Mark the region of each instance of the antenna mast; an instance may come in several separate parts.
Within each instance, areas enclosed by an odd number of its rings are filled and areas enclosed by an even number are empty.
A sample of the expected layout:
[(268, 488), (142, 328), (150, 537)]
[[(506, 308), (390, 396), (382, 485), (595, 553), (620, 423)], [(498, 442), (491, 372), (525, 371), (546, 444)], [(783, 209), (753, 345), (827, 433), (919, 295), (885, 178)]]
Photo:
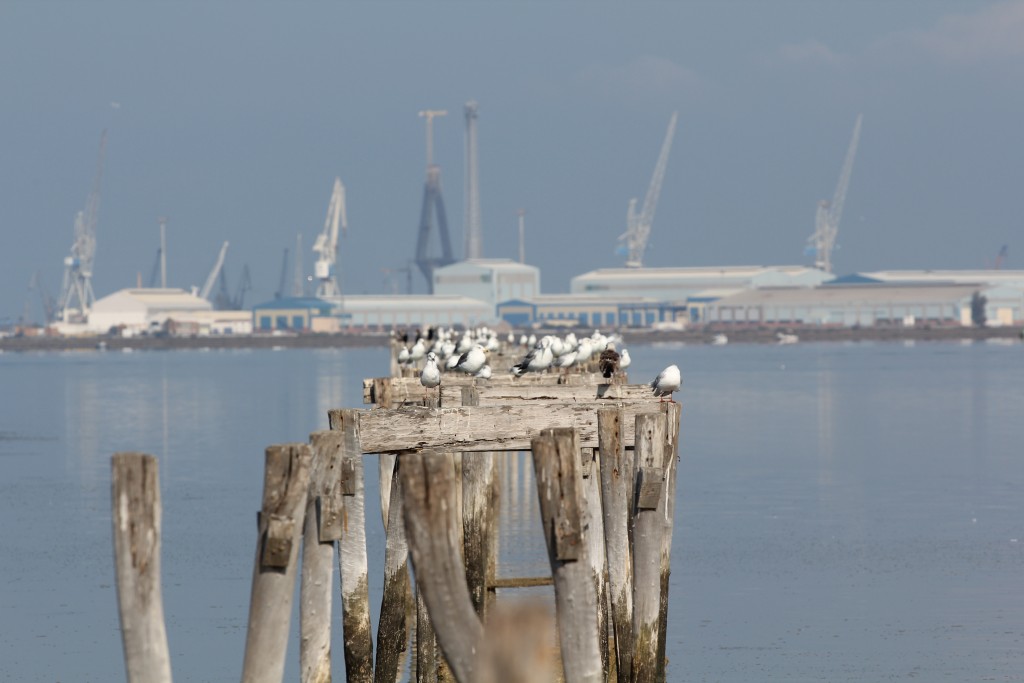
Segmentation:
[(478, 102), (469, 100), (464, 106), (466, 125), (466, 139), (465, 148), (466, 152), (465, 173), (465, 215), (464, 219), (465, 243), (464, 247), (466, 259), (477, 259), (482, 257), (482, 222), (479, 193), (479, 179), (477, 145), (477, 134)]

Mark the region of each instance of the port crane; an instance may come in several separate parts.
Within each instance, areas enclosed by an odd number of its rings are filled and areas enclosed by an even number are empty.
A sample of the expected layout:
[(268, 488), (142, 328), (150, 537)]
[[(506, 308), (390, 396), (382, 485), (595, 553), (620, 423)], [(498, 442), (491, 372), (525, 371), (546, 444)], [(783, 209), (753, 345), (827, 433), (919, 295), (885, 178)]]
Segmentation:
[(225, 241), (222, 246), (219, 252), (213, 268), (209, 274), (203, 286), (199, 291), (198, 296), (203, 299), (210, 300), (210, 295), (215, 284), (222, 270), (229, 245), (229, 242)]
[[(454, 259), (448, 229), (447, 218), (441, 190), (441, 167), (433, 162), (433, 118), (447, 115), (447, 110), (421, 110), (418, 115), (426, 120), (426, 154), (427, 168), (417, 241), (415, 263), (426, 279), (428, 292), (433, 294), (433, 272), (436, 268), (453, 263)], [(440, 256), (428, 256), (428, 248), (435, 214), (437, 221), (442, 253)]]
[(283, 255), (278, 288), (274, 293), (274, 298), (276, 301), (285, 297), (286, 285), (288, 277), (288, 262), (289, 250), (286, 246), (283, 250)]
[(664, 178), (679, 113), (674, 111), (671, 116), (661, 149), (641, 211), (636, 212), (637, 198), (630, 199), (627, 212), (627, 230), (619, 238), (620, 245), (627, 255), (626, 267), (638, 268), (643, 266), (643, 260)]
[(819, 202), (815, 219), (815, 230), (808, 240), (808, 248), (815, 253), (815, 267), (827, 273), (833, 273), (832, 253), (835, 248), (839, 225), (851, 177), (859, 140), (863, 115), (859, 114), (857, 118), (836, 189), (832, 201), (824, 200)]
[(346, 195), (344, 186), (339, 178), (335, 178), (334, 184), (323, 229), (314, 242), (313, 251), (318, 255), (314, 268), (314, 273), (317, 284), (316, 297), (339, 297), (341, 293), (336, 276), (336, 270), (338, 251), (339, 225), (342, 236), (347, 235)]
[(92, 189), (87, 199), (85, 209), (77, 212), (74, 222), (74, 239), (69, 255), (64, 260), (65, 269), (62, 288), (58, 306), (57, 319), (63, 322), (81, 322), (87, 317), (95, 298), (91, 282), (96, 248), (96, 230), (100, 200), (100, 191), (104, 158), (107, 141), (107, 131), (104, 130), (101, 135), (97, 165)]
[(243, 266), (239, 282), (234, 295), (230, 294), (227, 277), (225, 268), (221, 268), (219, 279), (219, 290), (214, 300), (214, 308), (217, 310), (241, 310), (244, 306), (244, 301), (246, 293), (252, 290), (251, 278), (248, 264)]

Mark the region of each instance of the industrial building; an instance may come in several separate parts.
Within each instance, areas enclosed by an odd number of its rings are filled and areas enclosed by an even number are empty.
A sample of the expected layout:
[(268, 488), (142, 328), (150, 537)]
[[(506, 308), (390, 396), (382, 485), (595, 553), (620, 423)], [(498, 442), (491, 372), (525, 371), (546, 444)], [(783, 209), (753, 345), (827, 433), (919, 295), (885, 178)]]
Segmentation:
[(596, 270), (571, 278), (571, 293), (599, 295), (613, 298), (628, 297), (644, 297), (666, 302), (685, 302), (691, 299), (710, 299), (761, 287), (814, 287), (830, 280), (834, 277), (818, 269), (805, 266), (717, 266), (711, 267), (667, 268), (612, 268)]
[(335, 306), (322, 299), (314, 297), (291, 297), (277, 299), (254, 306), (252, 312), (252, 329), (257, 332), (268, 332), (276, 330), (304, 331), (312, 329), (314, 318), (331, 316)]
[(499, 303), (497, 307), (497, 317), (513, 326), (522, 326), (538, 323), (553, 325), (567, 325), (585, 327), (647, 327), (660, 323), (685, 320), (687, 314), (685, 305), (662, 302), (652, 298), (634, 297), (613, 298), (598, 295), (561, 294), (557, 295), (540, 295), (527, 299), (516, 299)]
[(470, 259), (434, 269), (434, 294), (466, 297), (487, 303), (491, 308), (492, 313), (499, 302), (515, 299), (529, 299), (540, 294), (540, 272), (538, 268), (506, 259)]
[(704, 319), (707, 323), (734, 324), (865, 326), (971, 325), (971, 302), (976, 292), (985, 295), (985, 288), (975, 284), (942, 282), (926, 283), (881, 283), (859, 278), (852, 278), (846, 281), (813, 288), (767, 287), (741, 292), (707, 304)]
[(209, 301), (178, 288), (138, 288), (134, 289), (124, 289), (95, 301), (88, 316), (86, 328), (88, 332), (105, 334), (113, 330), (124, 336), (161, 333), (181, 335), (199, 335), (248, 334), (252, 333), (252, 319), (249, 311), (215, 311)]
[(932, 282), (966, 283), (977, 284), (991, 287), (1007, 285), (1024, 289), (1024, 271), (1020, 270), (982, 269), (970, 270), (895, 270), (858, 273), (862, 277), (876, 281), (893, 283), (904, 282), (913, 282), (917, 283)]
[(95, 301), (88, 315), (87, 329), (96, 333), (106, 333), (113, 328), (122, 328), (128, 334), (137, 333), (160, 327), (169, 319), (180, 320), (190, 319), (200, 313), (212, 311), (212, 304), (208, 301), (183, 290), (175, 288), (141, 288), (137, 289), (124, 289)]
[(464, 296), (418, 295), (356, 295), (333, 298), (328, 300), (311, 297), (275, 300), (254, 306), (252, 317), (253, 328), (258, 332), (280, 330), (334, 333), (345, 331), (376, 331), (400, 327), (451, 326), (471, 326), (494, 320), (494, 307), (484, 302)]

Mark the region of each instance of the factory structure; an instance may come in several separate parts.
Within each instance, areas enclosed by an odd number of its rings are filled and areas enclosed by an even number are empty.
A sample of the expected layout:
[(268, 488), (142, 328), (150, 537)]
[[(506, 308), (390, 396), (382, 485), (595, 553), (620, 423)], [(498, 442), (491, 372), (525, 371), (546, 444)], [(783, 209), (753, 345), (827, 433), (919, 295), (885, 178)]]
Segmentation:
[[(74, 223), (74, 239), (65, 267), (59, 300), (48, 300), (35, 274), (32, 285), (42, 296), (48, 323), (61, 334), (196, 335), (288, 333), (361, 333), (408, 327), (498, 325), (521, 327), (683, 328), (704, 325), (722, 328), (745, 326), (923, 326), (1014, 325), (1024, 323), (1024, 272), (1000, 269), (1005, 247), (991, 270), (879, 271), (836, 277), (832, 257), (860, 138), (862, 116), (857, 116), (833, 198), (819, 202), (807, 248), (814, 265), (770, 266), (645, 267), (644, 259), (679, 117), (672, 112), (643, 202), (628, 200), (625, 231), (618, 238), (623, 267), (597, 269), (572, 277), (568, 293), (542, 293), (539, 268), (525, 263), (524, 210), (519, 209), (519, 260), (485, 257), (478, 156), (479, 103), (471, 100), (464, 105), (465, 149), (463, 259), (455, 259), (442, 192), (440, 167), (433, 159), (433, 125), (447, 110), (427, 109), (419, 112), (426, 125), (426, 171), (414, 253), (403, 269), (408, 278), (407, 294), (350, 294), (343, 291), (339, 274), (339, 246), (348, 229), (345, 185), (335, 177), (323, 228), (313, 241), (313, 274), (304, 273), (300, 234), (294, 254), (294, 282), (287, 292), (289, 256), (285, 248), (279, 285), (273, 299), (246, 308), (243, 297), (252, 288), (247, 266), (235, 291), (229, 291), (224, 264), (229, 245), (225, 241), (203, 286), (188, 291), (167, 286), (166, 219), (160, 218), (160, 245), (148, 288), (141, 283), (96, 300), (92, 280), (106, 132), (102, 136), (93, 187)], [(412, 280), (416, 271), (423, 277), (427, 294), (412, 294)]]

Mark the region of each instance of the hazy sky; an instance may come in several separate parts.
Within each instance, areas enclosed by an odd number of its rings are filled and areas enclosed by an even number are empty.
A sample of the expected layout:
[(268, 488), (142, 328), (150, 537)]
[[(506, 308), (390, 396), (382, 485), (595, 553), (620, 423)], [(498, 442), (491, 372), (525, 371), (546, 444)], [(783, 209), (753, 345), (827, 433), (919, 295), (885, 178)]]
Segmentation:
[(464, 101), (479, 100), (479, 157), (485, 257), (516, 257), (516, 209), (527, 209), (527, 261), (541, 267), (544, 292), (566, 291), (571, 275), (622, 263), (615, 250), (630, 198), (644, 195), (671, 110), (681, 115), (646, 261), (651, 266), (807, 263), (804, 248), (818, 200), (832, 195), (857, 113), (865, 113), (861, 143), (834, 259), (839, 273), (886, 268), (988, 267), (1002, 244), (1010, 244), (1008, 266), (1024, 265), (1020, 186), (1024, 173), (1024, 2), (887, 1), (883, 2), (482, 2), (210, 3), (6, 2), (0, 9), (0, 318), (20, 315), (31, 275), (37, 268), (54, 297), (58, 293), (76, 211), (83, 207), (92, 182), (100, 131), (109, 128), (94, 283), (98, 297), (150, 276), (158, 244), (157, 217), (169, 217), (169, 283), (185, 287), (202, 284), (224, 239), (232, 242), (226, 266), (232, 287), (247, 263), (256, 285), (248, 303), (269, 299), (278, 284), (282, 250), (304, 233), (306, 268), (312, 269), (311, 239), (322, 228), (334, 176), (340, 176), (348, 189), (349, 234), (341, 246), (342, 287), (351, 294), (388, 291), (382, 268), (401, 267), (413, 257), (424, 175), (423, 108), (447, 108), (451, 114), (436, 121), (436, 157), (441, 166), (453, 243), (462, 256)]

